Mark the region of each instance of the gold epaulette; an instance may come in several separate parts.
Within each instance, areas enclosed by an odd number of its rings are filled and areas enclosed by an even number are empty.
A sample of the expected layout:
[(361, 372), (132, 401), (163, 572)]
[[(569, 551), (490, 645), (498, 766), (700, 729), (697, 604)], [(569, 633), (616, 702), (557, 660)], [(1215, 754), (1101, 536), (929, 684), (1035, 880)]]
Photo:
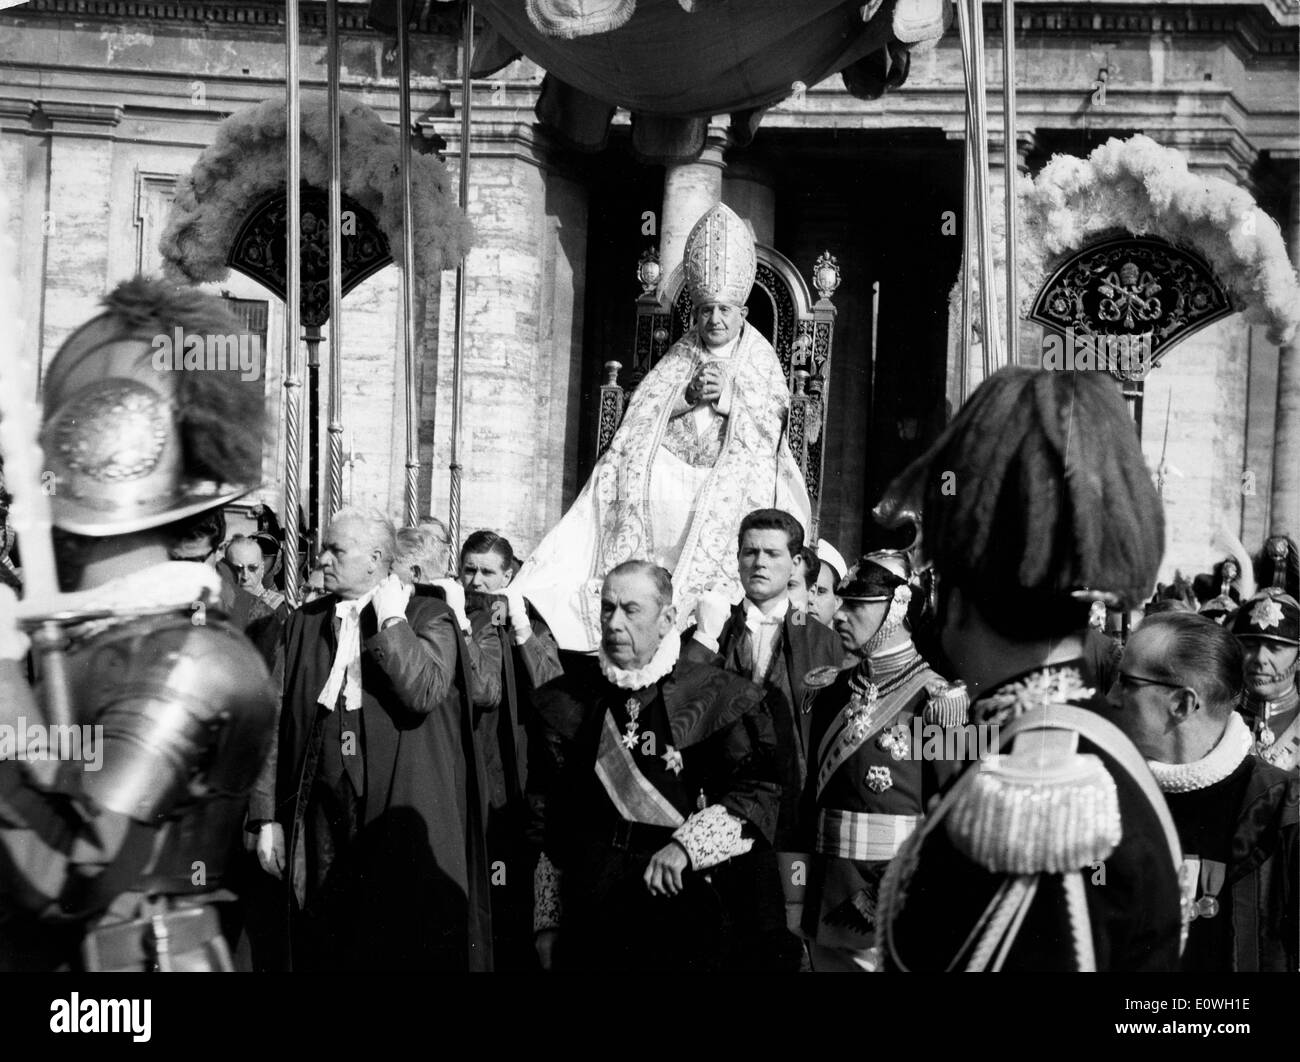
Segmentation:
[[(1056, 731), (1037, 731), (1017, 736), (1012, 753), (989, 756), (971, 769), (978, 773), (953, 796), (954, 804), (944, 822), (956, 850), (991, 872), (1013, 874), (1066, 873), (1086, 868), (1108, 858), (1122, 837), (1117, 791), (1114, 781), (1097, 755), (1076, 753), (1077, 735)], [(1063, 749), (1057, 741), (1072, 738), (1076, 739)]]
[(940, 677), (926, 685), (928, 700), (923, 712), (923, 722), (947, 728), (964, 725), (968, 721), (969, 699), (964, 683), (948, 683)]
[(824, 688), (832, 684), (843, 669), (832, 664), (811, 669), (804, 677), (804, 689), (819, 689)]

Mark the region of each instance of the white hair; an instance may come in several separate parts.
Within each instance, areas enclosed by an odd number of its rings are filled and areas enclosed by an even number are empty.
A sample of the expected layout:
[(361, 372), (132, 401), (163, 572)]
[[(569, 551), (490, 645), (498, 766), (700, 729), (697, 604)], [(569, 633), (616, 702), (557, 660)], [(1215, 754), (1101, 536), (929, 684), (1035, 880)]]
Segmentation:
[(381, 550), (383, 561), (391, 564), (397, 551), (395, 526), (385, 514), (375, 508), (346, 507), (337, 511), (330, 520), (327, 532), (328, 539), (330, 530), (341, 522), (357, 523), (363, 530), (363, 541), (368, 547)]

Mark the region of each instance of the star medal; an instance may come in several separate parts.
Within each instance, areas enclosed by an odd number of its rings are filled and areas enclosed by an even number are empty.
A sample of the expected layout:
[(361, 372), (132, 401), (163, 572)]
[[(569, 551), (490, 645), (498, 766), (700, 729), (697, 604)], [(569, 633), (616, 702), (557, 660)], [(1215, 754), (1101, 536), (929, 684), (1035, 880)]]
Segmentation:
[(1261, 747), (1266, 748), (1274, 743), (1276, 736), (1270, 727), (1265, 723), (1261, 728), (1258, 735), (1258, 743)]
[(683, 760), (681, 752), (670, 744), (662, 757), (665, 762), (666, 768), (676, 774), (680, 774), (683, 766)]
[(901, 723), (886, 730), (877, 740), (877, 746), (884, 751), (888, 751), (894, 760), (902, 760), (907, 755), (908, 747), (908, 727)]
[(866, 784), (873, 793), (881, 793), (893, 786), (892, 773), (888, 766), (870, 766), (866, 778)]
[(642, 706), (636, 698), (629, 698), (625, 705), (630, 718), (625, 727), (625, 732), (621, 739), (624, 747), (631, 751), (637, 743), (639, 726), (637, 720)]

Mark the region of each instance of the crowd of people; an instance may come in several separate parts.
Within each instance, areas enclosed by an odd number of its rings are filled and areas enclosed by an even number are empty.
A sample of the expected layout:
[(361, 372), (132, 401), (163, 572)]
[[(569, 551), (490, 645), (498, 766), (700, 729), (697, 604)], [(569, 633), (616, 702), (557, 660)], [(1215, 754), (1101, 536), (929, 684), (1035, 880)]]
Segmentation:
[(59, 722), (59, 709), (99, 732), (101, 769), (0, 755), (0, 965), (14, 969), (893, 971), (1022, 970), (1296, 971), (1299, 953), (1300, 623), (1290, 542), (1268, 542), (1258, 573), (1238, 549), (1199, 594), (1154, 587), (1164, 548), (1164, 514), (1119, 391), (1102, 375), (1006, 368), (982, 383), (931, 448), (897, 477), (874, 514), (881, 544), (850, 563), (786, 508), (749, 507), (730, 528), (735, 578), (693, 590), (689, 612), (664, 558), (630, 556), (596, 573), (598, 641), (593, 652), (571, 648), (517, 582), (521, 564), (507, 538), (484, 529), (455, 544), (441, 520), (398, 528), (383, 512), (345, 507), (329, 519), (298, 602), (287, 598), (275, 528), (228, 536), (219, 484), (257, 481), (257, 400), (202, 375), (144, 376), (131, 338), (218, 312), (200, 298), (135, 282), (64, 346), (48, 370), (43, 443), (61, 488), (52, 500), (66, 619), (59, 640), (17, 621), (18, 567), (0, 590), (0, 710), (5, 728)]

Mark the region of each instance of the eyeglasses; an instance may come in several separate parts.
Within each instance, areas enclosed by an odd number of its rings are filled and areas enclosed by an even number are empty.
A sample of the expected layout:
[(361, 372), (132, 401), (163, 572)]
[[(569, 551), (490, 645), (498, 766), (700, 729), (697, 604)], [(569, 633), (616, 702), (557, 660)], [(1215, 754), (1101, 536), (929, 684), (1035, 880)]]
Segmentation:
[(186, 554), (181, 550), (169, 550), (169, 559), (175, 561), (188, 561), (204, 563), (216, 553), (216, 546), (201, 554)]
[(1144, 685), (1150, 685), (1176, 689), (1188, 688), (1186, 683), (1181, 683), (1118, 672), (1117, 679), (1121, 686), (1128, 687), (1140, 687)]

